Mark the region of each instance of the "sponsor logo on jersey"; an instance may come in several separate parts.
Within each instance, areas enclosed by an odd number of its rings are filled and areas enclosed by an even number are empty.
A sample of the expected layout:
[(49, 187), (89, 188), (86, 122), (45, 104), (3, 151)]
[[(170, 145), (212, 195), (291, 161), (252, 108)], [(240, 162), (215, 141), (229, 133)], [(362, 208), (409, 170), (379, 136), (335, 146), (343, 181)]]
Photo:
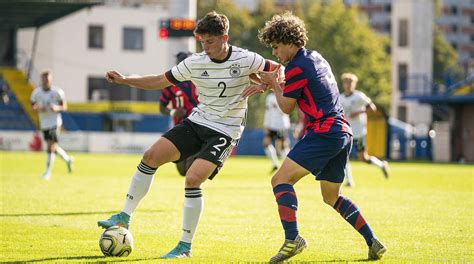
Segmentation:
[(240, 76), (241, 73), (240, 66), (239, 64), (232, 64), (230, 68), (229, 72), (232, 77), (236, 77)]
[(206, 69), (201, 75), (201, 76), (205, 77), (209, 77), (209, 75)]

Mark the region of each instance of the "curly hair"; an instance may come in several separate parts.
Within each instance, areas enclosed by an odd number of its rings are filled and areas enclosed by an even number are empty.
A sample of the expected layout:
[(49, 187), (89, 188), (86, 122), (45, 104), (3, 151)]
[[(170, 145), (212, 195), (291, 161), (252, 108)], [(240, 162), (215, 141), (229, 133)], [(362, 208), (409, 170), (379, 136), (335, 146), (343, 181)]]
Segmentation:
[(259, 30), (258, 39), (259, 37), (260, 42), (266, 46), (271, 46), (272, 43), (293, 44), (298, 47), (303, 47), (308, 39), (307, 36), (307, 31), (304, 23), (301, 19), (294, 15), (289, 11), (280, 14), (274, 15), (270, 20), (266, 22), (264, 27)]
[(213, 11), (206, 14), (206, 16), (199, 20), (195, 29), (194, 33), (199, 35), (208, 34), (214, 36), (220, 36), (228, 34), (229, 28), (229, 19), (224, 15)]

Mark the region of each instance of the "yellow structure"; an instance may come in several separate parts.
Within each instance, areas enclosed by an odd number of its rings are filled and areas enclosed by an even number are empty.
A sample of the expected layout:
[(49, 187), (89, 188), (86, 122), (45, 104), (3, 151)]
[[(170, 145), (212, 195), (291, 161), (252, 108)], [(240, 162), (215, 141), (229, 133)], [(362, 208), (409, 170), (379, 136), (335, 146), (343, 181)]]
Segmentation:
[(18, 101), (25, 112), (33, 123), (36, 128), (39, 129), (39, 121), (38, 116), (32, 109), (30, 105), (30, 97), (32, 92), (34, 88), (32, 84), (28, 82), (28, 81), (24, 73), (20, 70), (13, 68), (0, 68), (0, 72), (3, 76), (3, 77), (7, 82), (11, 90), (15, 95)]
[(386, 158), (386, 154), (388, 141), (387, 137), (388, 127), (388, 123), (384, 113), (378, 109), (376, 112), (368, 111), (367, 114), (368, 119), (367, 126), (367, 146), (369, 155), (372, 155), (381, 158)]

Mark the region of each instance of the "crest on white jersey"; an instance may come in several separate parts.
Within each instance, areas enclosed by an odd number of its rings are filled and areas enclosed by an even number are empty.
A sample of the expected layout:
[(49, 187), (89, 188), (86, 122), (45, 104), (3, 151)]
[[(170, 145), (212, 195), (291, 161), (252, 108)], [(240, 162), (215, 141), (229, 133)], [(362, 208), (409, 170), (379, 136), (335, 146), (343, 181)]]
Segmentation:
[(229, 72), (232, 77), (236, 77), (240, 76), (241, 73), (240, 66), (239, 64), (232, 64), (230, 68)]

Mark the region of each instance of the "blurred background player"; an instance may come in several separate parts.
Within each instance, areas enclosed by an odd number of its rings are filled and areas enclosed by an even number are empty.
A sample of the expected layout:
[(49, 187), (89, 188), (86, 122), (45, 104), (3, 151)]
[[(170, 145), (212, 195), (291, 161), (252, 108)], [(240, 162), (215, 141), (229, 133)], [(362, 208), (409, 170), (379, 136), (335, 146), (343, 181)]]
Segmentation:
[(9, 87), (7, 83), (4, 79), (2, 74), (0, 72), (0, 92), (1, 100), (6, 106), (9, 102), (9, 97), (8, 93), (9, 91)]
[[(194, 107), (199, 103), (195, 85), (190, 81), (184, 81), (168, 87), (164, 88), (160, 97), (160, 110), (163, 115), (170, 115), (173, 119), (173, 125), (180, 123), (190, 115)], [(187, 171), (196, 157), (192, 156), (184, 160), (176, 163), (178, 171), (181, 176), (185, 176)], [(178, 64), (192, 54), (191, 52), (179, 52), (176, 56), (176, 64)]]
[[(388, 177), (388, 163), (377, 158), (377, 157), (369, 155), (366, 147), (367, 125), (367, 110), (376, 111), (376, 107), (369, 97), (366, 96), (363, 92), (356, 90), (357, 83), (358, 79), (356, 75), (352, 73), (345, 73), (341, 75), (344, 91), (340, 98), (347, 119), (351, 125), (353, 131), (354, 145), (359, 159), (367, 163), (372, 164), (380, 168), (387, 179)], [(350, 163), (348, 161), (346, 169), (346, 186), (355, 186), (352, 174)]]
[(264, 132), (263, 145), (265, 153), (272, 161), (273, 164), (272, 171), (273, 172), (278, 169), (279, 163), (278, 154), (283, 161), (289, 151), (288, 131), (290, 127), (290, 119), (289, 115), (282, 112), (278, 105), (275, 94), (273, 92), (269, 92), (266, 98), (266, 109), (264, 117)]
[(62, 112), (67, 110), (67, 104), (64, 92), (63, 90), (52, 85), (52, 75), (50, 71), (44, 71), (41, 75), (41, 80), (42, 84), (34, 90), (30, 98), (32, 109), (39, 113), (40, 127), (47, 145), (47, 156), (46, 169), (43, 175), (43, 179), (49, 180), (51, 176), (51, 170), (53, 166), (55, 158), (55, 154), (57, 154), (66, 162), (69, 174), (72, 172), (72, 158), (58, 144), (58, 137), (62, 123), (61, 111)]
[(298, 140), (302, 138), (306, 131), (307, 127), (307, 126), (310, 122), (309, 118), (304, 113), (301, 109), (298, 108), (298, 118), (297, 122), (293, 131), (293, 137)]

